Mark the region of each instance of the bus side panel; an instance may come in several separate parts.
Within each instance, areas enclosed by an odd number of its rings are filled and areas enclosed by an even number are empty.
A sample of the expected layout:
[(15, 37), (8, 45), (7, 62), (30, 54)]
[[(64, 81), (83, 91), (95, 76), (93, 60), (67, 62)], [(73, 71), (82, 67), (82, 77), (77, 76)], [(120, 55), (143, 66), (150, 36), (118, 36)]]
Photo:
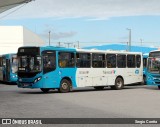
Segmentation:
[(47, 73), (43, 75), (43, 81), (42, 85), (43, 83), (42, 88), (58, 88), (59, 86), (60, 79), (58, 73), (58, 72), (56, 69), (55, 71)]
[(107, 69), (104, 68), (78, 68), (76, 74), (76, 82), (78, 87), (93, 86), (107, 86), (108, 84), (108, 75), (105, 70)]
[(83, 87), (88, 86), (92, 86), (92, 82), (91, 71), (90, 70), (92, 69), (88, 68), (78, 68), (76, 74), (76, 81), (77, 87)]
[(142, 68), (116, 68), (116, 77), (121, 76), (122, 77), (124, 81), (124, 85), (129, 84), (135, 83), (142, 82), (143, 78), (143, 72)]
[(124, 84), (130, 84), (138, 82), (142, 82), (143, 72), (141, 68), (109, 68), (78, 68), (76, 74), (76, 79), (77, 87), (94, 86), (108, 86), (115, 85), (115, 81), (118, 76), (121, 76), (123, 79), (124, 80)]
[(43, 88), (60, 88), (61, 83), (62, 79), (67, 78), (69, 78), (71, 80), (72, 84), (73, 87), (77, 87), (76, 84), (75, 76), (76, 74), (76, 68), (57, 68), (55, 71), (47, 73), (43, 75)]
[(58, 84), (60, 88), (60, 82), (63, 80), (61, 79), (68, 78), (71, 80), (72, 84), (73, 87), (77, 87), (76, 80), (76, 73), (77, 69), (75, 68), (59, 68), (59, 72), (58, 72), (60, 80), (59, 84)]

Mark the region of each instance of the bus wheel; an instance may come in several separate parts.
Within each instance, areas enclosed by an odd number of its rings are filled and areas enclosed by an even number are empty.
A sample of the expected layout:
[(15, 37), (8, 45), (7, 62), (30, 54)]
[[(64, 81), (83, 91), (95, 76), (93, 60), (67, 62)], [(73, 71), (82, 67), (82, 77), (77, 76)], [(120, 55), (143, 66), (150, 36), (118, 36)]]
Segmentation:
[(119, 90), (123, 88), (124, 84), (123, 79), (119, 77), (117, 79), (116, 77), (115, 84), (114, 86), (111, 86), (112, 89)]
[(63, 79), (61, 82), (61, 83), (60, 87), (59, 92), (64, 93), (66, 93), (70, 91), (70, 88), (71, 84), (67, 79)]
[(103, 90), (104, 88), (104, 86), (98, 86), (94, 87), (96, 90)]
[(160, 86), (158, 84), (158, 89), (160, 89)]
[(48, 88), (41, 88), (41, 91), (45, 92), (43, 93), (48, 93), (50, 89)]

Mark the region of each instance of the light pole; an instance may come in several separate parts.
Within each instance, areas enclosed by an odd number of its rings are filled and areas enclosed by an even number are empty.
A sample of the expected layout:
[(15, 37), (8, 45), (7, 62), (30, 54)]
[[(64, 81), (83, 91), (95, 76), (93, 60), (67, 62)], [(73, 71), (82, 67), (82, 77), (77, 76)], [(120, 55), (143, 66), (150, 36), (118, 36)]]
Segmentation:
[(51, 31), (49, 31), (49, 47), (50, 45), (50, 35)]
[(141, 39), (140, 38), (141, 48), (142, 46), (143, 40)]
[(129, 32), (129, 42), (128, 40), (129, 44), (129, 51), (131, 51), (131, 29), (127, 28), (127, 29)]

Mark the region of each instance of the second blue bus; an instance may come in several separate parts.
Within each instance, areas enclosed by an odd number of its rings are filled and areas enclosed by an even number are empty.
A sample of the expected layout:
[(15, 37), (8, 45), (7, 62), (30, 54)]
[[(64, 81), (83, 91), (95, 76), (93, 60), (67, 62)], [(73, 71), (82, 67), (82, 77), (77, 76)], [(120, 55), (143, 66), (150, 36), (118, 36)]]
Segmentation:
[(5, 55), (0, 55), (0, 81), (14, 83), (16, 83), (18, 78), (17, 77), (18, 63), (17, 59), (17, 55), (15, 54), (3, 54)]

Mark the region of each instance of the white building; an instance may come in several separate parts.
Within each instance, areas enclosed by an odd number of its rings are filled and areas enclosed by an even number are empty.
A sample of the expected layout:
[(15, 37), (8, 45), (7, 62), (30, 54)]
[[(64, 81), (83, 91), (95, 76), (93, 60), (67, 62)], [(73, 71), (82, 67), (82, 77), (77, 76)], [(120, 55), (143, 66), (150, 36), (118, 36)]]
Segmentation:
[(17, 53), (17, 49), (22, 46), (43, 46), (45, 43), (38, 35), (27, 29), (22, 26), (0, 26), (0, 54), (15, 53)]

